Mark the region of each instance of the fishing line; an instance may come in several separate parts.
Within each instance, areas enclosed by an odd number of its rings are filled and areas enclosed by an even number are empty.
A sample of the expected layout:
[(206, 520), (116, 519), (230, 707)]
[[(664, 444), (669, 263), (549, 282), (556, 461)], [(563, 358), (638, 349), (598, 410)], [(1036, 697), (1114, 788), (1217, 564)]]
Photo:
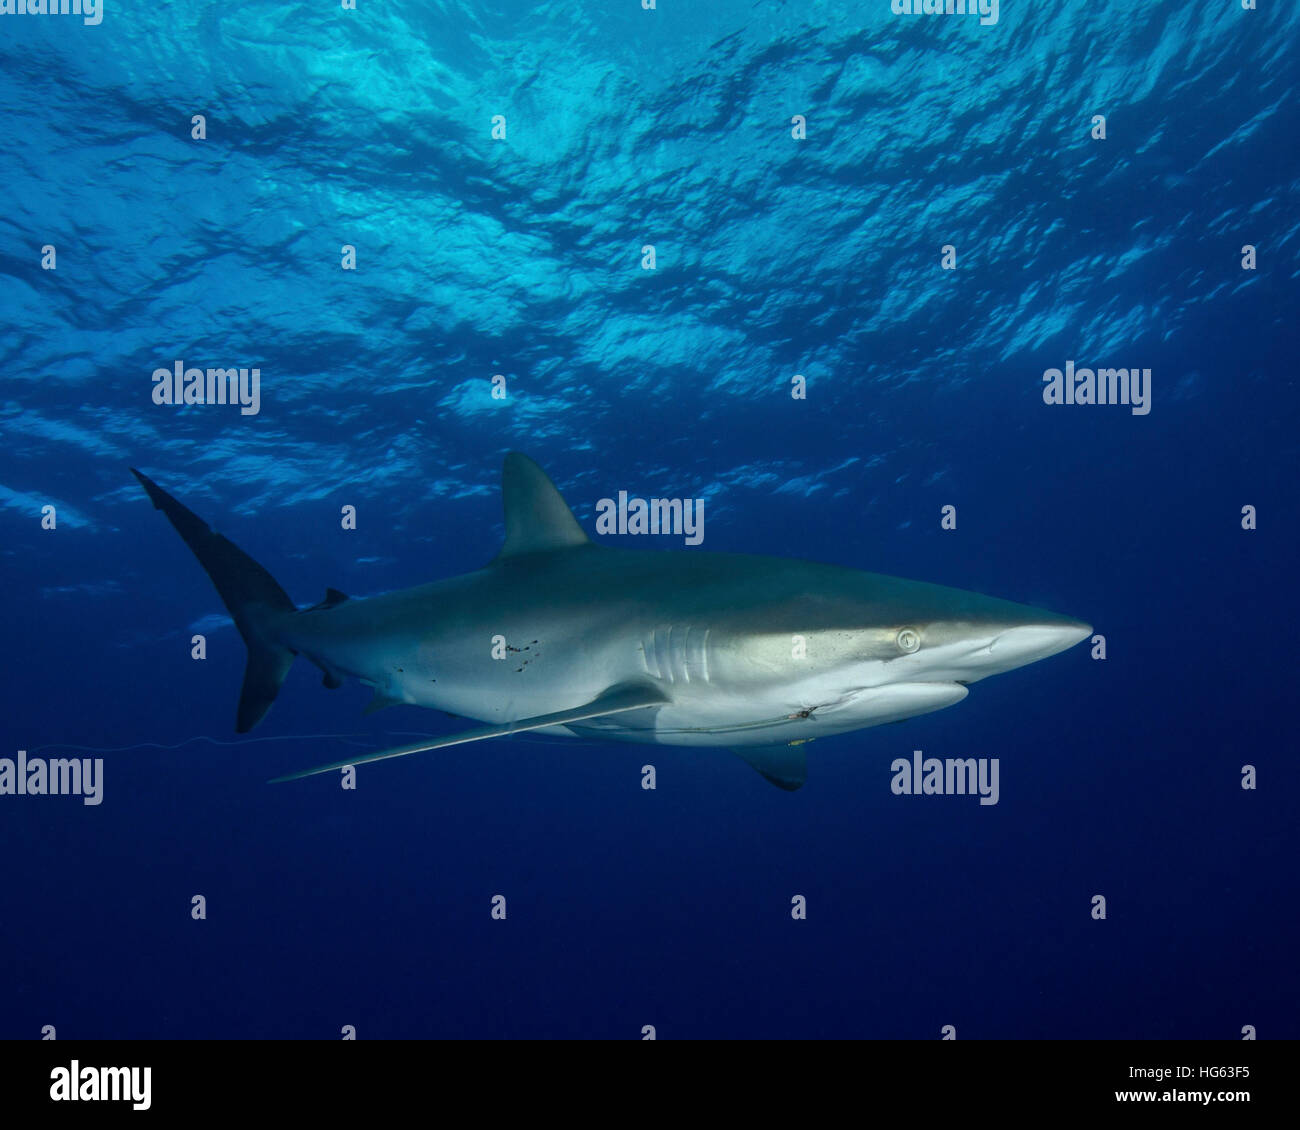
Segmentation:
[(215, 746), (238, 747), (253, 744), (282, 741), (319, 740), (323, 739), (338, 740), (364, 748), (371, 748), (365, 743), (350, 741), (349, 739), (369, 736), (362, 734), (312, 734), (271, 736), (233, 741), (224, 741), (205, 735), (198, 735), (173, 744), (146, 742), (120, 747), (94, 747), (64, 743), (48, 743), (27, 751), (34, 754), (49, 749), (59, 749), (98, 753), (117, 753), (145, 749), (176, 750), (197, 742), (206, 742)]
[[(346, 734), (299, 734), (270, 736), (232, 741), (216, 739), (206, 735), (194, 736), (173, 744), (146, 742), (120, 747), (99, 747), (57, 742), (31, 748), (27, 752), (34, 755), (46, 750), (55, 749), (103, 754), (121, 753), (147, 749), (174, 751), (199, 741), (222, 747), (240, 747), (255, 744), (290, 741), (334, 740), (369, 751), (382, 749), (375, 739), (406, 737), (436, 739), (439, 735), (422, 732), (400, 731), (386, 732), (375, 734), (365, 732)], [(571, 741), (532, 738), (525, 733), (514, 737), (529, 737), (534, 744), (571, 745)], [(371, 741), (355, 741), (356, 738), (369, 738)]]

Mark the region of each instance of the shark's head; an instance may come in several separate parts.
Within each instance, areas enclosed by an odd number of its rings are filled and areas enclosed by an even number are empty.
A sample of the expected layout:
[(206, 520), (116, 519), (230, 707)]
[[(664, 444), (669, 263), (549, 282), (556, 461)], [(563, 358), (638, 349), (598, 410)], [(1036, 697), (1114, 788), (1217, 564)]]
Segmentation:
[[(798, 736), (812, 737), (912, 718), (963, 701), (971, 684), (1056, 654), (1091, 636), (1089, 625), (1054, 612), (961, 590), (872, 573), (814, 568), (784, 576), (798, 591), (748, 608), (738, 601), (729, 622), (717, 624), (708, 637), (707, 683), (759, 708), (797, 720)], [(674, 686), (676, 697), (692, 691)]]
[(950, 681), (965, 685), (1056, 655), (1088, 637), (1092, 630), (1088, 624), (1025, 606), (1023, 616), (975, 620), (958, 617), (933, 619), (900, 626), (891, 642), (897, 654), (885, 661), (895, 681)]
[(1048, 611), (962, 590), (876, 574), (827, 571), (796, 595), (749, 614), (721, 637), (711, 663), (715, 678), (737, 689), (761, 693), (761, 687), (784, 683), (791, 710), (809, 711), (843, 728), (877, 724), (950, 706), (966, 697), (968, 685), (1060, 653), (1092, 634), (1086, 623)]
[[(785, 699), (791, 712), (806, 716), (828, 733), (895, 721), (951, 706), (965, 698), (969, 684), (1058, 654), (1091, 635), (1091, 628), (1083, 622), (1040, 609), (966, 591), (873, 574), (859, 574), (848, 583), (805, 595), (783, 607), (781, 616), (767, 620), (762, 630), (734, 643), (717, 670), (740, 687), (786, 678)], [(772, 619), (790, 625), (797, 647)]]
[(1084, 622), (1044, 610), (967, 591), (891, 577), (869, 574), (861, 596), (841, 604), (839, 630), (827, 634), (836, 640), (833, 664), (864, 685), (954, 683), (963, 686), (1052, 656), (1087, 638), (1093, 629)]

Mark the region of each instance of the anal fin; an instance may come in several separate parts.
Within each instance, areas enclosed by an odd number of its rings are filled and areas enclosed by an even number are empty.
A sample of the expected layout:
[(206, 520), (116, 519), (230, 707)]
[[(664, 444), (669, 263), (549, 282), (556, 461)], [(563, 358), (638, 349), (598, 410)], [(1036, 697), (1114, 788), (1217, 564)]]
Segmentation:
[(732, 752), (745, 761), (771, 783), (786, 791), (797, 791), (806, 781), (806, 765), (805, 742), (795, 744), (756, 745), (737, 748), (732, 746)]
[(374, 696), (363, 710), (363, 715), (369, 715), (383, 709), (396, 705), (401, 705), (407, 701), (403, 698), (395, 697), (377, 689)]

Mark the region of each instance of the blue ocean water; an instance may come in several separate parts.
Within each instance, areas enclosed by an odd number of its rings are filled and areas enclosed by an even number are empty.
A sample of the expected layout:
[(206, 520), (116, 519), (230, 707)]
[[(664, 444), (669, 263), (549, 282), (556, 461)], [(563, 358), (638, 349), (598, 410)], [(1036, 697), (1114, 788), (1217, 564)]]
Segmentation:
[[(0, 15), (0, 160), (7, 189), (0, 219), (5, 736), (1, 752), (104, 748), (104, 801), (0, 795), (0, 1037), (149, 1037), (494, 1037), (803, 1037), (960, 1038), (1297, 1037), (1295, 646), (1299, 10), (1279, 3), (1001, 3), (999, 19), (894, 15), (888, 1), (565, 3), (105, 3), (97, 26), (74, 16)], [(785, 794), (726, 752), (510, 738), (369, 766), (347, 792), (331, 776), (271, 787), (268, 777), (465, 725), (408, 705), (363, 717), (369, 691), (353, 683), (329, 693), (300, 661), (257, 731), (233, 733), (245, 652), (209, 581), (127, 471), (138, 466), (263, 563), (301, 606), (334, 587), (360, 597), (477, 569), (501, 546), (500, 462), (513, 448), (546, 467), (590, 533), (597, 501), (620, 492), (706, 500), (705, 549), (801, 557), (976, 590), (1083, 618), (1106, 640), (981, 683), (954, 709), (810, 745), (808, 785)], [(1000, 758), (1001, 801), (893, 795), (890, 762), (913, 754)], [(259, 368), (260, 410), (154, 404), (152, 372), (175, 364)], [(1151, 408), (1044, 404), (1043, 372), (1067, 364), (1151, 369)], [(684, 553), (679, 537), (600, 539)]]

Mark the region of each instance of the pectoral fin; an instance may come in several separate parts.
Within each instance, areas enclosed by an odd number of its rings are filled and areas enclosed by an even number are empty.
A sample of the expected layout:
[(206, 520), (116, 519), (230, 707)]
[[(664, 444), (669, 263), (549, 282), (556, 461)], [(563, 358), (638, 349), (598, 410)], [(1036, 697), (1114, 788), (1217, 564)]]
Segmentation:
[(429, 751), (454, 745), (494, 738), (555, 725), (563, 725), (611, 714), (662, 705), (668, 701), (662, 693), (651, 686), (633, 685), (611, 688), (584, 705), (546, 715), (522, 719), (494, 726), (486, 726), (411, 745), (394, 748), (275, 778), (271, 783), (280, 783), (350, 766)]
[(806, 782), (806, 766), (805, 743), (801, 741), (797, 744), (759, 745), (737, 748), (733, 747), (732, 752), (745, 761), (771, 783), (786, 791), (796, 791)]

